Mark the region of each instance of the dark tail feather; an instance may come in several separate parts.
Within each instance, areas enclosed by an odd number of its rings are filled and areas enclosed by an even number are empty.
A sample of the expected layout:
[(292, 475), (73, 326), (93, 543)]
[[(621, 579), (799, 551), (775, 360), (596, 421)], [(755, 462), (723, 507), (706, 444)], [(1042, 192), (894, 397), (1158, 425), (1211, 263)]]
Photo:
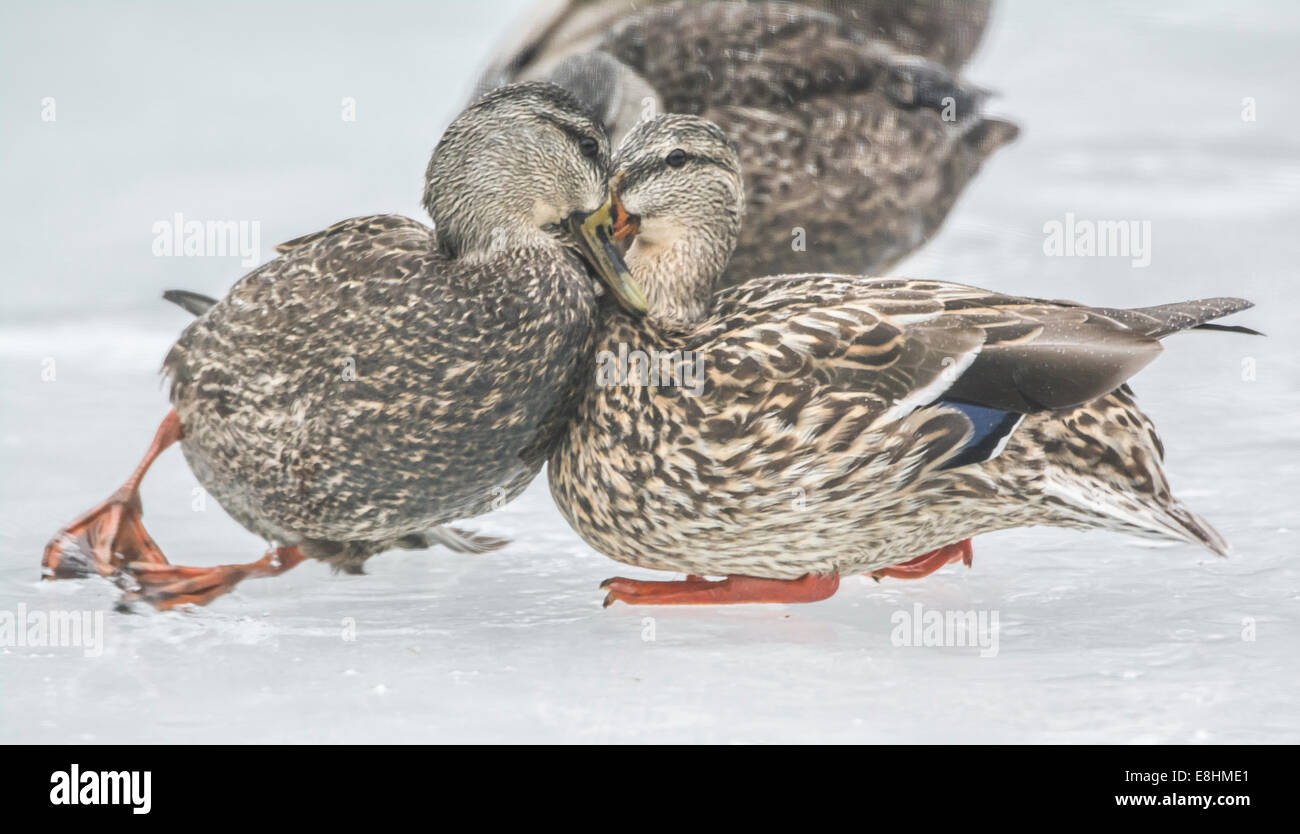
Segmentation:
[(1252, 328), (1240, 325), (1227, 325), (1207, 323), (1198, 325), (1192, 328), (1193, 329), (1236, 333), (1250, 335), (1264, 336), (1267, 335), (1262, 332)]
[(195, 316), (201, 316), (217, 303), (216, 299), (197, 293), (181, 290), (168, 290), (163, 293), (163, 298), (179, 306)]
[(1231, 325), (1206, 325), (1207, 322), (1253, 307), (1254, 303), (1241, 298), (1220, 297), (1180, 302), (1122, 311), (1146, 318), (1145, 322), (1135, 319), (1125, 321), (1148, 336), (1160, 338), (1178, 331), (1195, 328), (1211, 330), (1222, 330), (1262, 335), (1252, 329)]

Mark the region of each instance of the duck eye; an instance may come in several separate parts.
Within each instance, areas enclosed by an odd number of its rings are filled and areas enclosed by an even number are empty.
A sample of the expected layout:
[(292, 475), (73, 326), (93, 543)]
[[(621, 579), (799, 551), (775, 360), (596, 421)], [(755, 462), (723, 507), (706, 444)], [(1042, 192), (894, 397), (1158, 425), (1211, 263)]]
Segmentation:
[(687, 158), (684, 151), (679, 148), (671, 151), (665, 158), (665, 162), (671, 167), (678, 168), (685, 164)]
[(599, 151), (599, 144), (597, 140), (591, 137), (583, 137), (579, 142), (579, 148), (581, 153), (588, 158), (595, 158)]

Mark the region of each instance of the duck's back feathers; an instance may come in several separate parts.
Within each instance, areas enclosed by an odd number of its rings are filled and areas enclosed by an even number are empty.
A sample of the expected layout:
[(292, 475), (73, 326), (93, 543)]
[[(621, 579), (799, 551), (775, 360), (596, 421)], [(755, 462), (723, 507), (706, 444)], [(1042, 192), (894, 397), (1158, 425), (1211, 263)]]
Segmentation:
[(715, 106), (734, 105), (778, 109), (815, 98), (878, 90), (901, 108), (942, 109), (944, 97), (952, 97), (960, 113), (970, 112), (984, 95), (982, 90), (960, 82), (944, 67), (895, 49), (871, 37), (853, 22), (804, 4), (714, 2), (655, 6), (617, 22), (600, 46), (651, 84), (660, 93), (663, 112), (701, 114)]
[(758, 378), (805, 377), (873, 395), (896, 410), (909, 409), (943, 398), (1019, 413), (1072, 408), (1114, 391), (1160, 353), (1159, 338), (1250, 307), (1250, 302), (1233, 298), (1206, 299), (1130, 310), (1088, 307), (1074, 302), (1030, 299), (950, 283), (896, 279), (864, 280), (850, 276), (796, 275), (755, 280), (719, 293), (711, 322), (695, 334), (701, 350), (718, 364), (719, 379), (741, 390)]
[(863, 27), (871, 36), (883, 39), (900, 51), (921, 56), (938, 63), (953, 71), (961, 69), (979, 45), (992, 8), (992, 0), (965, 0), (961, 3), (945, 0), (814, 0), (811, 4), (849, 20), (861, 21)]
[[(960, 70), (980, 43), (991, 12), (992, 0), (806, 0), (796, 3), (773, 3), (768, 0), (748, 0), (733, 5), (777, 6), (823, 12), (850, 23), (863, 36), (886, 43), (903, 53), (920, 56), (955, 71)], [(694, 4), (659, 0), (552, 0), (536, 3), (536, 12), (502, 48), (477, 85), (476, 95), (520, 77), (537, 66), (546, 67), (574, 52), (589, 48), (615, 23), (654, 5), (684, 7)]]
[[(361, 216), (340, 221), (322, 230), (304, 235), (279, 244), (274, 249), (278, 255), (283, 255), (294, 249), (325, 241), (336, 246), (347, 246), (350, 240), (378, 235), (388, 231), (399, 231), (414, 221), (399, 215), (376, 215), (372, 216)], [(218, 303), (218, 299), (200, 293), (184, 290), (168, 290), (163, 293), (164, 299), (173, 303), (197, 317), (203, 315)]]
[(413, 224), (425, 229), (422, 225), (400, 215), (384, 215), (362, 216), (347, 219), (333, 224), (324, 229), (301, 236), (282, 243), (276, 246), (276, 253), (284, 254), (296, 248), (324, 241), (328, 241), (337, 246), (346, 246), (350, 240), (371, 237), (391, 231), (400, 232)]

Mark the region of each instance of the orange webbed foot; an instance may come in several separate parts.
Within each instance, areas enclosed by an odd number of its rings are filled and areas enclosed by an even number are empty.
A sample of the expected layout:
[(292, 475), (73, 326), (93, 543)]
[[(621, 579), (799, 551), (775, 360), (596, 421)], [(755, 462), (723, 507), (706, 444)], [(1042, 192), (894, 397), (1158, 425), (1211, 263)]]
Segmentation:
[(152, 463), (162, 451), (180, 439), (182, 432), (178, 414), (173, 410), (164, 418), (142, 460), (134, 472), (112, 496), (56, 533), (45, 548), (42, 559), (42, 576), (46, 579), (76, 578), (95, 575), (115, 577), (123, 565), (129, 563), (166, 564), (167, 560), (145, 529), (141, 519), (142, 509), (138, 491), (140, 482)]
[(133, 563), (166, 565), (168, 561), (143, 526), (139, 501), (135, 495), (116, 495), (82, 516), (55, 534), (44, 550), (42, 561), (42, 576), (46, 579), (79, 578), (96, 575), (115, 577), (125, 564)]
[(248, 578), (274, 576), (286, 572), (304, 561), (305, 557), (297, 547), (278, 547), (255, 562), (207, 567), (193, 567), (164, 564), (131, 563), (124, 566), (124, 570), (134, 581), (136, 587), (123, 596), (122, 603), (128, 604), (137, 600), (146, 602), (160, 610), (168, 610), (181, 605), (204, 605), (234, 589), (239, 583)]
[(632, 605), (730, 604), (757, 603), (805, 603), (823, 600), (833, 595), (839, 587), (839, 574), (810, 574), (798, 579), (783, 580), (741, 576), (730, 576), (716, 581), (693, 575), (684, 580), (668, 581), (644, 581), (617, 577), (606, 580), (600, 587), (608, 591), (604, 604), (605, 608), (617, 601)]

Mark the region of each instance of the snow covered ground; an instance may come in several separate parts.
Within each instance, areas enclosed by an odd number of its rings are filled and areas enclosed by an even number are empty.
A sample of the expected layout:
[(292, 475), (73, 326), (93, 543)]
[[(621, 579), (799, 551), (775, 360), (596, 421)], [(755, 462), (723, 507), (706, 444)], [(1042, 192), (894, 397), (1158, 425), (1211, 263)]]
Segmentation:
[[(939, 238), (898, 272), (1120, 306), (1238, 293), (1260, 305), (1237, 319), (1270, 333), (1267, 339), (1213, 333), (1178, 336), (1134, 385), (1164, 435), (1174, 488), (1236, 546), (1231, 559), (1104, 534), (1018, 530), (976, 539), (974, 569), (954, 566), (920, 582), (848, 580), (834, 599), (812, 606), (601, 610), (600, 580), (632, 572), (587, 549), (555, 511), (542, 478), (516, 503), (468, 525), (516, 540), (489, 556), (399, 552), (373, 559), (368, 577), (337, 577), (313, 563), (275, 580), (250, 582), (209, 608), (185, 613), (116, 614), (107, 582), (37, 582), (40, 548), (57, 527), (102, 498), (130, 471), (166, 407), (155, 370), (186, 316), (157, 297), (172, 286), (219, 294), (244, 271), (236, 258), (154, 258), (152, 223), (173, 217), (259, 220), (263, 258), (277, 242), (353, 214), (395, 210), (415, 215), (426, 157), (492, 43), (527, 3), (377, 3), (271, 8), (251, 3), (181, 11), (161, 3), (120, 10), (69, 3), (0, 10), (0, 219), (6, 265), (0, 329), (0, 613), (103, 612), (103, 648), (0, 646), (0, 742), (546, 741), (1299, 742), (1300, 532), (1300, 363), (1295, 329), (1300, 216), (1300, 109), (1295, 98), (1300, 9), (1289, 3), (1003, 3), (969, 75), (1003, 93), (996, 107), (1025, 127), (968, 191)], [(211, 502), (196, 511), (193, 477), (175, 450), (161, 458), (143, 487), (147, 526), (174, 561), (203, 565), (255, 559), (263, 547)], [(1125, 258), (1044, 257), (1043, 226), (1070, 213), (1082, 219), (1151, 221), (1151, 265), (1138, 269)], [(997, 618), (996, 647), (897, 645), (916, 609)], [(357, 120), (339, 117), (351, 97)], [(40, 118), (52, 97), (56, 120)]]

